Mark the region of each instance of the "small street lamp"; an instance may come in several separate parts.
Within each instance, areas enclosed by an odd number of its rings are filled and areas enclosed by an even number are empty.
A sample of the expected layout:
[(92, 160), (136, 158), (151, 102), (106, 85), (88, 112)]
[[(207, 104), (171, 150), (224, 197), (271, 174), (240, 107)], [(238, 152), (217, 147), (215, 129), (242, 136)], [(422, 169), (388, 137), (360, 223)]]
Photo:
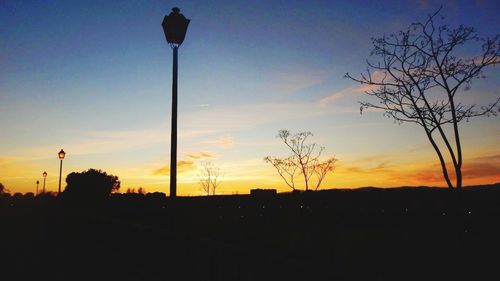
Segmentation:
[(169, 15), (164, 17), (162, 25), (166, 40), (173, 50), (173, 69), (172, 92), (172, 108), (171, 131), (171, 144), (170, 179), (170, 197), (175, 199), (177, 190), (176, 187), (177, 160), (177, 86), (178, 54), (178, 47), (183, 43), (190, 20), (180, 13), (180, 8), (174, 7)]
[(44, 195), (45, 191), (46, 181), (47, 173), (48, 172), (44, 171), (43, 174), (42, 173), (44, 179), (42, 192)]
[(35, 195), (38, 195), (38, 192), (39, 182), (37, 179), (36, 184), (36, 191)]
[(62, 167), (63, 159), (65, 158), (65, 154), (66, 154), (62, 148), (58, 154), (58, 156), (60, 160), (60, 168), (59, 183), (58, 194), (62, 193), (61, 192), (61, 181), (62, 171)]

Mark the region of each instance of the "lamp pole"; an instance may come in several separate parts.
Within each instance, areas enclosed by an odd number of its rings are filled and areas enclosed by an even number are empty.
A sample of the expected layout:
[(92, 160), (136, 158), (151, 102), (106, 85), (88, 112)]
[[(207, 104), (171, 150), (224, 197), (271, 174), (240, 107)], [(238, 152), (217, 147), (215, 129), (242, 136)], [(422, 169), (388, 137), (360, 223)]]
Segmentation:
[(170, 170), (170, 197), (175, 198), (177, 189), (176, 187), (177, 163), (177, 112), (178, 102), (177, 87), (178, 55), (178, 46), (173, 46), (173, 51), (172, 86), (172, 107), (171, 130), (171, 147)]
[(38, 192), (39, 182), (37, 179), (36, 184), (36, 191), (35, 195), (38, 195)]
[(63, 149), (62, 148), (58, 154), (58, 156), (60, 160), (60, 170), (59, 179), (58, 196), (61, 192), (61, 186), (62, 170), (62, 166), (63, 160), (65, 156), (66, 153), (65, 153)]
[(42, 192), (44, 195), (45, 191), (46, 181), (47, 173), (48, 172), (44, 171), (43, 174), (42, 173), (44, 179)]
[(170, 169), (170, 197), (175, 199), (177, 191), (176, 183), (177, 167), (177, 110), (178, 98), (177, 91), (178, 69), (178, 48), (184, 40), (189, 22), (191, 21), (183, 16), (180, 12), (179, 8), (174, 7), (169, 15), (164, 17), (162, 25), (167, 42), (169, 43), (173, 50), (172, 82), (172, 107), (171, 130), (171, 146)]

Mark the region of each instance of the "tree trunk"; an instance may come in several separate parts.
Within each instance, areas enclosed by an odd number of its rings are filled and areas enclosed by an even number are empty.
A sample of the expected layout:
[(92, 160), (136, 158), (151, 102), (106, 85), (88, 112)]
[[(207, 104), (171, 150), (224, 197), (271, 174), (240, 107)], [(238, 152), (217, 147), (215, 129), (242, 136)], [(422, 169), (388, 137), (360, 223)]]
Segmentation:
[(462, 189), (462, 174), (461, 167), (459, 166), (457, 167), (455, 167), (456, 179), (456, 189), (459, 191), (463, 190)]
[(439, 158), (442, 169), (443, 175), (447, 184), (449, 189), (452, 190), (454, 189), (453, 185), (450, 180), (446, 165), (446, 163), (441, 152), (439, 148), (433, 139), (431, 133), (427, 133), (427, 136), (432, 145), (436, 152)]
[(301, 163), (302, 168), (302, 172), (304, 176), (305, 186), (306, 192), (309, 188), (308, 183), (307, 173), (306, 175), (306, 169), (305, 169), (303, 164)]

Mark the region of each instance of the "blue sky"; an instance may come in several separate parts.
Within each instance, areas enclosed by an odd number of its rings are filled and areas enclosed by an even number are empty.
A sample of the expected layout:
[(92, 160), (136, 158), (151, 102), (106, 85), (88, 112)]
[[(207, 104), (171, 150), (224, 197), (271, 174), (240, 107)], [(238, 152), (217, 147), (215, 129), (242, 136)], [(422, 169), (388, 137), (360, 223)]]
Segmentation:
[[(0, 5), (0, 154), (0, 180), (12, 190), (28, 191), (44, 169), (48, 171), (55, 183), (58, 163), (54, 157), (61, 147), (69, 153), (65, 163), (65, 173), (91, 168), (101, 168), (120, 177), (125, 187), (145, 186), (149, 190), (167, 191), (168, 177), (154, 173), (169, 162), (171, 62), (172, 51), (166, 43), (160, 25), (164, 15), (175, 5), (191, 20), (186, 39), (179, 52), (179, 158), (193, 162), (192, 171), (180, 176), (185, 183), (184, 194), (196, 194), (196, 160), (188, 157), (206, 152), (212, 156), (208, 159), (226, 170), (226, 193), (244, 192), (256, 185), (269, 185), (284, 189), (273, 170), (261, 160), (265, 155), (286, 153), (274, 137), (279, 129), (288, 128), (293, 131), (309, 130), (315, 133), (315, 140), (327, 147), (329, 153), (337, 155), (345, 167), (362, 166), (366, 169), (387, 165), (398, 171), (406, 160), (399, 154), (416, 148), (423, 161), (435, 160), (420, 131), (412, 126), (397, 126), (377, 114), (358, 115), (359, 90), (353, 82), (343, 78), (343, 74), (363, 72), (370, 49), (370, 38), (401, 29), (443, 5), (443, 12), (451, 26), (460, 23), (475, 26), (482, 35), (493, 35), (499, 30), (498, 1), (172, 1), (3, 1)], [(498, 119), (479, 120), (463, 132), (480, 155), (500, 153), (493, 148), (499, 137)], [(487, 101), (498, 95), (498, 70), (489, 70), (487, 79), (474, 84), (472, 101)], [(366, 181), (352, 180), (352, 175), (342, 178), (340, 169), (338, 178), (329, 182), (330, 186), (354, 187), (370, 183), (388, 186), (397, 185), (398, 181), (377, 181), (376, 175), (366, 175)], [(333, 103), (324, 99), (334, 95)]]

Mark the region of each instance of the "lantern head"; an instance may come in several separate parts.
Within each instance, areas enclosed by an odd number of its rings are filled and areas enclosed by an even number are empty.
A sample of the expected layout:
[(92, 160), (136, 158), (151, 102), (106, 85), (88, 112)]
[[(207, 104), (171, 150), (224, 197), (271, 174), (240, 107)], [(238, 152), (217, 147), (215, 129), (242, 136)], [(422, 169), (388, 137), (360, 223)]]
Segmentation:
[(62, 148), (58, 154), (60, 160), (61, 158), (61, 160), (65, 158), (65, 154), (66, 154)]
[(181, 45), (184, 40), (190, 20), (180, 13), (180, 8), (174, 7), (169, 15), (164, 17), (162, 25), (167, 42), (173, 46), (177, 46)]

